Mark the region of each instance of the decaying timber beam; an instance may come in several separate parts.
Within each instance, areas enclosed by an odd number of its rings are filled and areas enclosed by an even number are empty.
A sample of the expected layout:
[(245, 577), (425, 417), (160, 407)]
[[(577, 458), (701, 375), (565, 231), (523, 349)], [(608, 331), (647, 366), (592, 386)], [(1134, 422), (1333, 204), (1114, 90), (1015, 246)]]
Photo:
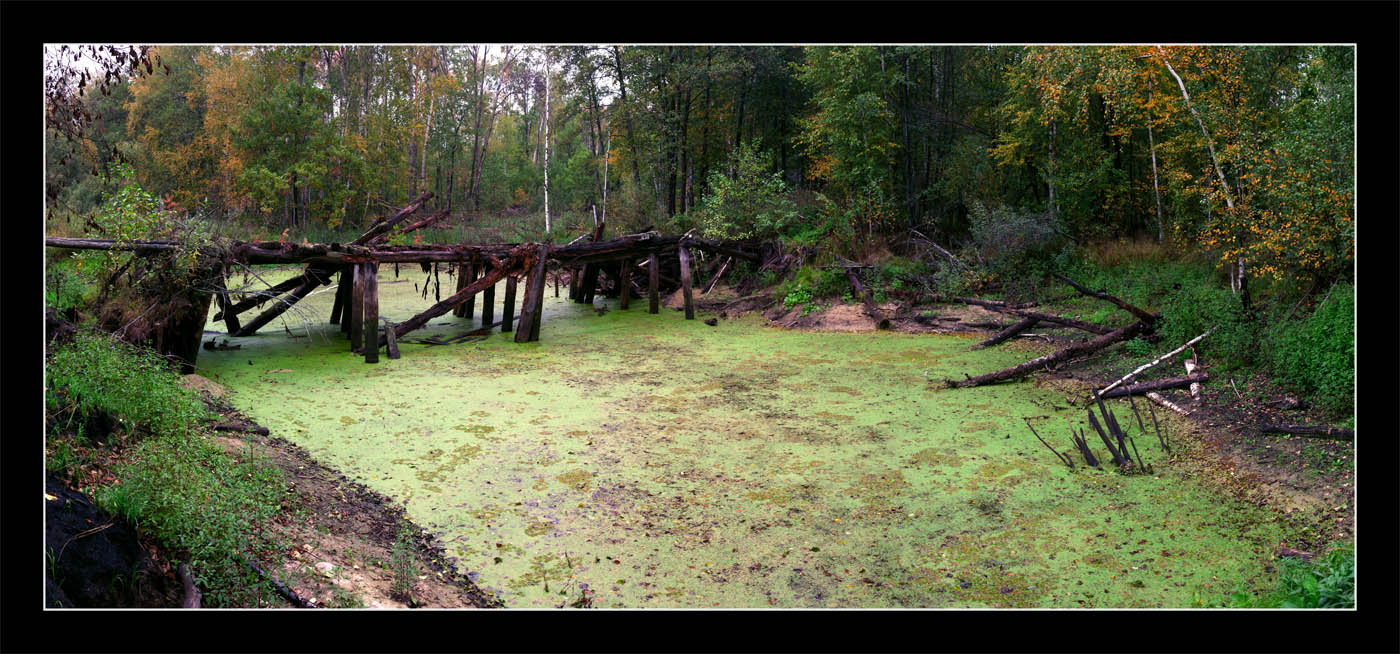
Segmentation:
[(536, 341), (539, 336), (547, 260), (550, 246), (541, 243), (531, 259), (526, 253), (522, 253), (523, 260), (530, 263), (529, 276), (521, 306), (519, 323), (515, 332), (514, 340), (518, 343)]
[(726, 244), (703, 238), (692, 236), (686, 239), (696, 247), (719, 254), (726, 255), (743, 259), (750, 261), (756, 264), (762, 263), (761, 254), (748, 251), (734, 247), (730, 244)]
[(501, 333), (513, 332), (513, 324), (515, 316), (515, 305), (518, 279), (516, 275), (511, 275), (506, 277), (506, 285), (503, 302)]
[(380, 341), (378, 299), (377, 262), (370, 261), (360, 264), (365, 277), (363, 303), (364, 352), (365, 362), (373, 364), (378, 362), (378, 348), (387, 343), (387, 336), (383, 345)]
[(950, 388), (971, 387), (1020, 377), (1039, 369), (1079, 355), (1097, 351), (1115, 343), (1129, 339), (1147, 331), (1147, 325), (1140, 321), (1084, 343), (1077, 344), (1032, 360), (1016, 366), (976, 377), (969, 377), (964, 380), (945, 380), (946, 386)]

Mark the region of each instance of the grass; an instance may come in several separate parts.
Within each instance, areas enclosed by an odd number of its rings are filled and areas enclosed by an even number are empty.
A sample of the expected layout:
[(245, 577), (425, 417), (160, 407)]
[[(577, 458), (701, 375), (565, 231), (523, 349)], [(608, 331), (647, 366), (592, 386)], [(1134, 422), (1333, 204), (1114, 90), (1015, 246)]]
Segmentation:
[[(242, 568), (233, 556), (270, 551), (273, 547), (263, 531), (280, 512), (284, 488), (278, 471), (268, 461), (248, 455), (235, 458), (223, 452), (199, 426), (209, 414), (194, 392), (181, 387), (173, 369), (158, 355), (95, 332), (81, 330), (71, 343), (55, 350), (47, 365), (47, 404), (54, 428), (48, 435), (46, 466), (74, 480), (84, 466), (99, 459), (118, 461), (106, 471), (119, 482), (87, 490), (101, 507), (123, 518), (177, 556), (188, 560), (208, 606), (255, 606), (268, 604), (272, 589)], [(111, 439), (104, 433), (92, 433), (88, 425), (119, 430), (121, 438)]]
[(1272, 591), (1256, 596), (1243, 592), (1235, 593), (1223, 601), (1210, 604), (1215, 608), (1355, 608), (1355, 554), (1349, 549), (1337, 549), (1327, 555), (1308, 562), (1286, 557), (1280, 561), (1278, 583)]

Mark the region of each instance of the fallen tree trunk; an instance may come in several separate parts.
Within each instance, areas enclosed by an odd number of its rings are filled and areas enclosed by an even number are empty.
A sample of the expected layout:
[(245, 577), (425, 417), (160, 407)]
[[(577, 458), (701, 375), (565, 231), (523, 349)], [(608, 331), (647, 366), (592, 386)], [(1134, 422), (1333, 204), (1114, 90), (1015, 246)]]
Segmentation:
[(1016, 335), (1029, 329), (1039, 322), (1038, 318), (1031, 317), (1014, 324), (979, 344), (979, 347), (985, 348), (998, 344)]
[(426, 191), (416, 199), (387, 219), (376, 224), (359, 237), (350, 243), (350, 245), (367, 245), (385, 235), (399, 223), (423, 206), (434, 195), (431, 191)]
[(269, 435), (270, 431), (266, 427), (255, 425), (223, 424), (217, 424), (212, 428), (216, 431), (224, 431), (237, 432), (254, 433), (260, 435)]
[(285, 292), (296, 288), (305, 283), (313, 273), (329, 276), (330, 272), (317, 268), (308, 270), (307, 272), (279, 283), (264, 291), (255, 291), (252, 295), (216, 313), (213, 317), (214, 321), (225, 320), (231, 316), (235, 316), (247, 310), (261, 305)]
[(275, 304), (245, 325), (237, 332), (229, 335), (233, 337), (243, 337), (253, 335), (259, 329), (279, 316), (315, 289), (328, 281), (327, 279), (319, 278), (310, 271), (302, 277), (307, 280), (286, 296), (275, 300)]
[(1265, 424), (1259, 427), (1261, 433), (1283, 433), (1313, 437), (1349, 441), (1355, 441), (1355, 431), (1344, 428), (1320, 426), (1285, 425)]
[(1040, 368), (1080, 355), (1097, 351), (1115, 343), (1126, 340), (1147, 331), (1147, 325), (1142, 322), (1136, 322), (1130, 325), (1095, 339), (1063, 349), (1016, 366), (976, 377), (970, 377), (964, 380), (945, 380), (948, 388), (971, 387), (1021, 377)]
[(237, 555), (233, 557), (257, 574), (268, 580), (281, 595), (294, 604), (302, 608), (319, 608), (317, 605), (298, 594), (273, 577), (256, 564)]
[(1055, 273), (1056, 277), (1072, 286), (1082, 294), (1104, 300), (1116, 305), (1132, 314), (1148, 325), (1155, 323), (1161, 316), (1145, 311), (1107, 293), (1102, 291), (1092, 291), (1063, 275)]
[(1157, 392), (1149, 392), (1144, 395), (1158, 404), (1176, 412), (1184, 416), (1189, 415), (1189, 411), (1167, 400)]
[(854, 271), (850, 267), (846, 267), (846, 274), (857, 297), (859, 297), (864, 305), (865, 311), (876, 324), (877, 329), (882, 330), (888, 329), (890, 325), (890, 320), (882, 315), (874, 303), (869, 291), (862, 286)]
[(1112, 332), (1115, 328), (1055, 315), (1008, 307), (987, 307), (994, 311), (1019, 316), (1025, 318), (1032, 318), (1045, 322), (1057, 324), (1078, 329), (1100, 335), (1105, 335)]
[(1181, 377), (1165, 378), (1148, 382), (1126, 385), (1107, 392), (1101, 392), (1099, 396), (1107, 399), (1132, 395), (1144, 395), (1148, 392), (1183, 387), (1209, 380), (1209, 375), (1203, 372)]
[(1187, 342), (1183, 345), (1149, 363), (1138, 368), (1099, 391), (1100, 394), (1105, 394), (1112, 390), (1116, 387), (1140, 373), (1153, 367), (1173, 356), (1185, 350), (1201, 340), (1213, 332), (1217, 327), (1211, 327), (1210, 329)]

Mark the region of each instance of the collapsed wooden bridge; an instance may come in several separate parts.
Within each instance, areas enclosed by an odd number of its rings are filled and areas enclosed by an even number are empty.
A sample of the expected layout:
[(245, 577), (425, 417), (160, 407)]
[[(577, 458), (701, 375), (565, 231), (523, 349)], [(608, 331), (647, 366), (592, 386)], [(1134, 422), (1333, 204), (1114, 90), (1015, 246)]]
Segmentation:
[[(210, 290), (192, 289), (194, 312), (170, 324), (175, 333), (171, 353), (184, 361), (185, 372), (192, 372), (211, 300), (220, 308), (213, 318), (224, 322), (231, 337), (251, 336), (323, 285), (338, 284), (329, 321), (349, 337), (351, 351), (363, 355), (367, 363), (377, 363), (382, 348), (390, 358), (398, 358), (397, 343), (407, 334), (446, 313), (473, 319), (477, 294), (482, 296), (482, 328), (514, 333), (516, 342), (538, 341), (546, 280), (552, 263), (558, 296), (560, 271), (569, 271), (571, 300), (590, 304), (600, 289), (607, 297), (620, 297), (619, 309), (628, 309), (633, 291), (648, 293), (650, 313), (659, 313), (661, 280), (682, 289), (686, 319), (694, 319), (691, 271), (693, 248), (727, 258), (719, 274), (736, 258), (759, 264), (763, 259), (761, 246), (753, 243), (717, 242), (692, 235), (664, 236), (654, 230), (602, 241), (606, 222), (562, 247), (546, 243), (488, 244), (387, 245), (390, 238), (430, 226), (448, 216), (444, 211), (403, 226), (433, 195), (427, 192), (398, 212), (380, 220), (353, 242), (321, 244), (278, 242), (267, 243), (235, 241), (207, 266), (215, 282)], [(418, 314), (399, 323), (390, 323), (379, 316), (378, 285), (379, 264), (418, 264), (436, 277), (438, 265), (447, 265), (458, 281), (454, 292)], [(265, 290), (249, 292), (230, 291), (227, 281), (237, 268), (263, 264), (305, 264), (304, 272)], [(45, 245), (58, 248), (124, 250), (147, 255), (176, 249), (178, 244), (166, 241), (115, 242), (110, 240), (48, 237)], [(495, 287), (503, 278), (506, 282), (500, 321), (495, 321)], [(238, 316), (268, 303), (272, 305), (244, 324)], [(646, 289), (632, 275), (634, 268), (646, 268)], [(521, 279), (526, 282), (516, 317), (516, 294)], [(677, 269), (678, 280), (663, 272)]]

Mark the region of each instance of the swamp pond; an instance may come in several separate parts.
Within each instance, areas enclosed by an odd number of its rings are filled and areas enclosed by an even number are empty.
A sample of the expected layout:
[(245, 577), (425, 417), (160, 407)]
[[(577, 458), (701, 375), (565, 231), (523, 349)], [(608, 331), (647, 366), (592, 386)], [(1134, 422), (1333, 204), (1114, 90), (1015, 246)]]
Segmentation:
[[(1155, 438), (1130, 429), (1154, 474), (1125, 475), (1105, 468), (1067, 468), (1028, 433), (1025, 417), (1060, 451), (1068, 450), (1067, 425), (1085, 420), (1083, 409), (1066, 405), (1065, 393), (1026, 382), (945, 391), (940, 380), (1013, 366), (1045, 346), (1015, 344), (973, 352), (980, 336), (799, 332), (770, 327), (757, 314), (721, 321), (713, 327), (669, 309), (648, 315), (645, 300), (600, 314), (547, 290), (540, 342), (515, 344), (512, 332), (448, 346), (402, 343), (402, 358), (367, 365), (328, 319), (335, 285), (324, 287), (253, 337), (228, 339), (241, 350), (201, 351), (197, 372), (228, 388), (232, 404), (282, 438), (295, 442), (346, 476), (402, 503), (413, 521), (435, 533), (465, 574), (513, 608), (558, 607), (588, 594), (596, 607), (1189, 607), (1195, 598), (1271, 582), (1267, 562), (1282, 533), (1265, 509), (1236, 501), (1175, 468)], [(380, 315), (400, 322), (430, 305), (418, 266), (380, 269)], [(444, 315), (406, 338), (447, 338), (480, 326), (481, 298), (474, 321)], [(1157, 413), (1170, 435), (1184, 433), (1185, 423)], [(273, 284), (294, 273), (263, 269), (258, 273)], [(224, 323), (210, 321), (205, 338), (223, 338)], [(1125, 402), (1114, 403), (1121, 424), (1133, 420)]]

